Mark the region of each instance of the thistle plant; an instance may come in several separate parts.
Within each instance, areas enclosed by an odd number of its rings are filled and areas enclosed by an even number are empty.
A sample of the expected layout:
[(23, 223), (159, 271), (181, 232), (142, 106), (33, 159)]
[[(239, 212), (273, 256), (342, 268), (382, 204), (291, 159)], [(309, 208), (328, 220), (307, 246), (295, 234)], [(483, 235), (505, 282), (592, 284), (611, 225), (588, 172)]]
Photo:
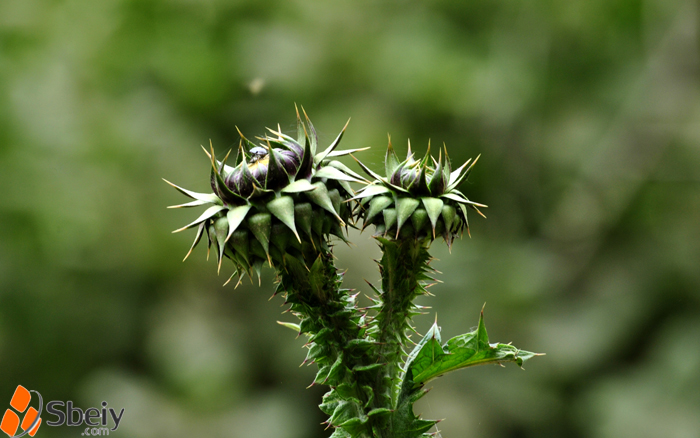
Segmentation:
[[(430, 146), (424, 158), (416, 159), (410, 149), (402, 162), (390, 143), (386, 152), (383, 177), (358, 160), (358, 164), (372, 179), (368, 180), (333, 158), (365, 150), (336, 150), (348, 124), (328, 147), (319, 153), (316, 131), (305, 113), (303, 120), (297, 111), (296, 139), (272, 128), (256, 145), (243, 136), (233, 166), (227, 165), (228, 156), (218, 162), (213, 149), (205, 150), (211, 163), (210, 180), (213, 193), (196, 193), (167, 182), (194, 201), (172, 207), (208, 207), (196, 220), (175, 232), (197, 227), (194, 242), (185, 259), (206, 233), (209, 250), (214, 247), (220, 271), (224, 257), (233, 261), (233, 277), (259, 276), (265, 262), (276, 271), (278, 292), (300, 322), (279, 323), (308, 338), (306, 363), (319, 367), (313, 383), (330, 387), (320, 405), (334, 438), (410, 438), (435, 435), (436, 420), (422, 419), (413, 412), (413, 404), (427, 393), (425, 383), (448, 372), (477, 365), (513, 362), (519, 365), (537, 354), (520, 350), (509, 344), (489, 343), (482, 312), (475, 330), (442, 342), (437, 321), (414, 345), (409, 336), (416, 333), (410, 321), (425, 310), (413, 302), (418, 296), (427, 294), (426, 287), (435, 281), (429, 251), (432, 241), (441, 236), (450, 248), (455, 238), (469, 231), (467, 211), (487, 207), (468, 199), (457, 187), (467, 178), (477, 160), (470, 160), (453, 171), (446, 148), (440, 150), (437, 161), (430, 154)], [(362, 228), (372, 227), (383, 256), (379, 262), (381, 285), (369, 284), (374, 293), (370, 307), (359, 307), (355, 292), (342, 288), (342, 275), (334, 265), (332, 238), (347, 241), (343, 230), (362, 221)], [(349, 183), (363, 184), (356, 193)]]

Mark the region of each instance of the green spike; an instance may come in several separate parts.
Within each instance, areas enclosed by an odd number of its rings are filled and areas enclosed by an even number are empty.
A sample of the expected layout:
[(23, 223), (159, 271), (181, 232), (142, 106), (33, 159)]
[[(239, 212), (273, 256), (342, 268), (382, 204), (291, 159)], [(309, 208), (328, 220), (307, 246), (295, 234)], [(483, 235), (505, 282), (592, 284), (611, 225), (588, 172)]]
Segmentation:
[(310, 146), (311, 160), (316, 155), (317, 145), (318, 139), (317, 141), (317, 136), (316, 131), (307, 114), (306, 113), (304, 108), (302, 106), (302, 112), (304, 113), (305, 119), (309, 129), (310, 133), (309, 140)]
[(314, 175), (315, 178), (325, 178), (334, 180), (356, 182), (361, 182), (363, 181), (352, 176), (348, 175), (344, 173), (334, 166), (329, 165), (322, 168), (315, 172)]
[(199, 226), (194, 240), (192, 245), (190, 249), (186, 255), (183, 260), (183, 262), (187, 259), (193, 250), (199, 242), (200, 241), (203, 234), (204, 228), (206, 223), (202, 222)]
[(385, 157), (385, 175), (389, 178), (393, 173), (399, 165), (399, 161), (396, 153), (392, 145), (390, 135), (388, 135), (388, 144), (387, 151)]
[(305, 148), (307, 135), (305, 127), (299, 113), (298, 107), (295, 102), (295, 107), (297, 119), (297, 141), (302, 147), (302, 149)]
[(427, 212), (421, 208), (417, 208), (411, 216), (411, 222), (415, 230), (417, 235), (423, 230), (424, 226), (428, 223), (429, 219)]
[(428, 184), (428, 189), (432, 195), (438, 195), (447, 187), (447, 182), (443, 173), (442, 160), (442, 152), (440, 149), (439, 158), (435, 168), (432, 176)]
[(373, 217), (393, 204), (393, 199), (387, 196), (376, 196), (370, 201), (370, 205), (368, 213), (364, 216), (365, 224), (369, 224)]
[[(183, 194), (191, 198), (204, 203), (214, 203), (221, 203), (220, 199), (214, 194), (199, 193), (188, 190), (178, 186), (163, 178), (163, 182), (164, 181), (171, 186)], [(168, 208), (174, 208), (173, 206)]]
[(350, 168), (341, 162), (336, 160), (333, 160), (328, 163), (328, 166), (331, 166), (341, 171), (346, 174), (351, 176), (361, 181), (362, 181), (366, 182), (367, 180), (359, 174), (350, 169)]
[(227, 217), (221, 217), (214, 222), (214, 227), (217, 245), (218, 245), (217, 259), (218, 263), (218, 273), (220, 270), (222, 261), (225, 248), (225, 243), (228, 232), (229, 226)]
[(300, 179), (291, 183), (281, 190), (284, 193), (296, 193), (307, 192), (315, 189), (316, 187), (311, 184), (308, 180), (304, 179)]
[(201, 223), (212, 217), (225, 208), (225, 207), (219, 205), (215, 205), (210, 207), (201, 214), (196, 220), (185, 226), (176, 230), (172, 233), (176, 233), (192, 227)]
[(435, 238), (435, 228), (438, 222), (442, 209), (444, 202), (438, 198), (424, 197), (422, 201), (432, 225), (433, 234), (433, 238)]
[(310, 203), (301, 203), (294, 206), (295, 223), (298, 224), (302, 231), (306, 232), (310, 237), (311, 233), (311, 225), (313, 213), (313, 209)]
[(227, 242), (231, 236), (236, 230), (244, 219), (246, 215), (251, 208), (250, 204), (241, 206), (235, 207), (227, 211), (227, 217), (229, 225), (229, 230), (226, 239)]
[(320, 153), (314, 157), (314, 162), (318, 164), (322, 162), (338, 145), (341, 140), (348, 125), (350, 121), (349, 118), (345, 125), (339, 134), (336, 138), (327, 149)]
[(262, 259), (258, 259), (254, 262), (253, 267), (258, 277), (258, 284), (260, 287), (261, 283), (261, 272), (263, 264), (264, 263)]
[(396, 208), (397, 212), (397, 237), (401, 228), (407, 219), (409, 219), (420, 203), (420, 201), (414, 198), (404, 197), (406, 198), (400, 198), (398, 199)]
[(333, 206), (334, 210), (339, 213), (340, 213), (342, 200), (339, 192), (338, 189), (331, 189), (333, 190), (329, 190), (329, 197)]
[(258, 242), (259, 241), (263, 248), (266, 255), (269, 254), (269, 241), (271, 229), (271, 217), (270, 213), (259, 213), (250, 217), (248, 221), (248, 226)]
[(268, 210), (291, 230), (300, 242), (302, 242), (296, 230), (294, 218), (294, 200), (289, 196), (282, 196), (269, 202), (267, 205)]
[(321, 211), (317, 211), (312, 216), (312, 221), (311, 226), (314, 232), (318, 236), (323, 236), (323, 225), (324, 219), (326, 215)]
[(267, 257), (267, 253), (261, 244), (257, 239), (252, 239), (249, 241), (249, 245), (251, 257), (251, 265), (255, 261), (256, 257), (264, 259)]
[(247, 231), (238, 229), (231, 236), (229, 242), (230, 246), (234, 249), (236, 254), (241, 256), (245, 261), (245, 265), (249, 266), (250, 262), (249, 249), (249, 236)]
[(383, 210), (383, 215), (385, 228), (387, 232), (393, 227), (396, 222), (397, 216), (397, 214), (396, 209), (392, 208), (391, 209), (387, 209)]
[(337, 221), (331, 221), (330, 228), (330, 233), (336, 236), (342, 240), (347, 244), (349, 244), (350, 243), (345, 236), (345, 235), (342, 228), (338, 223)]
[(291, 235), (288, 228), (285, 224), (276, 223), (272, 225), (270, 238), (270, 242), (275, 246), (281, 251), (285, 251), (288, 245)]
[(468, 219), (467, 214), (467, 209), (465, 205), (463, 204), (459, 204), (459, 206), (463, 214), (464, 220), (468, 235), (471, 237), (470, 234)]
[(450, 233), (457, 214), (456, 210), (453, 206), (449, 205), (443, 205), (441, 213), (443, 220), (445, 224), (445, 229), (447, 233)]
[(313, 184), (316, 188), (315, 190), (305, 193), (308, 198), (313, 202), (334, 215), (340, 222), (342, 226), (345, 226), (345, 222), (340, 217), (334, 208), (332, 200), (330, 198), (328, 190), (325, 185), (321, 182), (317, 182)]

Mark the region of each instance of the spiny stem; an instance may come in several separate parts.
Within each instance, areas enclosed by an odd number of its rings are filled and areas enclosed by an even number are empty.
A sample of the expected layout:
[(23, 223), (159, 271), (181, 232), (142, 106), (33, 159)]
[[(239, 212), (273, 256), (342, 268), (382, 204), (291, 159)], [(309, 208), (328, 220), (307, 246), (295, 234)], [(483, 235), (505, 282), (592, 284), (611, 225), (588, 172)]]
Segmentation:
[[(374, 385), (376, 397), (374, 406), (395, 410), (397, 405), (400, 365), (402, 361), (403, 348), (408, 339), (406, 333), (410, 328), (411, 315), (417, 310), (412, 300), (425, 292), (423, 282), (429, 278), (426, 274), (430, 257), (427, 250), (428, 240), (407, 239), (395, 240), (378, 239), (383, 253), (382, 259), (379, 263), (382, 280), (379, 309), (374, 322), (375, 328), (373, 332), (378, 342), (377, 361), (385, 364), (376, 375)], [(388, 431), (387, 437), (392, 436), (392, 422), (389, 417), (384, 420), (383, 428)]]

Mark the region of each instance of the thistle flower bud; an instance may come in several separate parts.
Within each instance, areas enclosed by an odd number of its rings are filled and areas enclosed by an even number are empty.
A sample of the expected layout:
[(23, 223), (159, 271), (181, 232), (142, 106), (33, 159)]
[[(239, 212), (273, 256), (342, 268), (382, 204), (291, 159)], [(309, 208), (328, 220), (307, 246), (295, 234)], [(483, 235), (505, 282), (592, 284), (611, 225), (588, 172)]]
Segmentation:
[(462, 234), (465, 229), (469, 233), (467, 214), (467, 207), (482, 215), (478, 208), (487, 206), (469, 200), (457, 187), (468, 176), (479, 157), (474, 160), (469, 160), (453, 172), (446, 148), (440, 151), (437, 162), (430, 154), (430, 144), (424, 158), (416, 161), (409, 145), (408, 152), (405, 160), (400, 162), (390, 140), (385, 158), (385, 176), (379, 175), (358, 161), (363, 170), (375, 179), (372, 183), (361, 190), (353, 199), (360, 200), (362, 208), (359, 214), (364, 223), (363, 227), (373, 224), (376, 228), (376, 234), (395, 239), (404, 238), (428, 239), (433, 240), (440, 234), (450, 247), (455, 236)]
[(352, 213), (345, 203), (355, 194), (348, 183), (367, 181), (333, 158), (362, 150), (336, 151), (347, 124), (330, 146), (320, 152), (316, 151), (318, 142), (315, 130), (305, 113), (303, 122), (297, 110), (297, 135), (296, 139), (277, 131), (272, 130), (255, 144), (242, 135), (234, 167), (226, 165), (228, 155), (221, 161), (216, 160), (213, 148), (207, 153), (211, 163), (210, 183), (213, 193), (209, 194), (193, 192), (167, 182), (194, 201), (171, 208), (207, 206), (206, 211), (190, 224), (176, 231), (197, 227), (197, 233), (187, 258), (206, 231), (209, 246), (216, 249), (219, 268), (224, 257), (231, 259), (235, 266), (240, 281), (243, 274), (251, 276), (254, 269), (259, 275), (261, 266), (267, 261), (271, 266), (284, 263), (288, 255), (304, 261), (309, 266), (314, 262), (320, 249), (325, 248), (331, 233), (344, 239), (341, 227), (347, 225), (352, 218)]

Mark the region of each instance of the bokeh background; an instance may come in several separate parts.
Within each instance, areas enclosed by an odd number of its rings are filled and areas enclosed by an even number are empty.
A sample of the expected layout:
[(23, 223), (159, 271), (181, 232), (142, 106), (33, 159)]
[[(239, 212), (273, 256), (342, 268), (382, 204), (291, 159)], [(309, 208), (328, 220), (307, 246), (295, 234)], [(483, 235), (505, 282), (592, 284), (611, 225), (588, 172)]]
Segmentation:
[[(164, 209), (185, 199), (161, 181), (162, 177), (200, 192), (208, 189), (209, 162), (199, 147), (211, 140), (220, 154), (239, 143), (235, 125), (251, 138), (270, 126), (294, 132), (294, 103), (303, 104), (327, 145), (352, 117), (343, 146), (373, 148), (361, 157), (379, 170), (388, 132), (400, 152), (410, 137), (416, 151), (445, 142), (455, 163), (483, 154), (463, 192), (488, 206), (488, 221), (472, 215), (472, 237), (457, 241), (450, 255), (440, 242), (434, 245), (435, 267), (444, 273), (427, 300), (431, 312), (415, 321), (423, 333), (437, 313), (446, 338), (473, 328), (483, 303), (491, 339), (548, 355), (528, 362), (524, 372), (514, 366), (474, 368), (442, 377), (416, 409), (429, 418), (448, 418), (439, 425), (444, 437), (695, 438), (700, 434), (700, 5), (694, 0), (472, 0), (387, 1), (61, 0), (2, 0), (0, 6), (0, 403), (7, 403), (17, 383), (40, 391), (46, 400), (71, 400), (84, 409), (104, 401), (127, 412), (117, 433), (124, 437), (325, 437), (318, 408), (322, 388), (305, 389), (314, 375), (313, 367), (301, 367), (304, 340), (274, 322), (291, 318), (272, 295), (274, 275), (267, 269), (262, 284), (223, 287), (230, 265), (218, 277), (202, 246), (181, 264), (195, 232), (170, 233), (198, 215), (197, 211)], [(347, 270), (347, 285), (368, 292), (363, 280), (377, 281), (377, 248), (368, 234), (350, 233), (355, 247), (337, 246), (338, 265)], [(81, 429), (42, 426), (41, 437), (76, 437)]]

